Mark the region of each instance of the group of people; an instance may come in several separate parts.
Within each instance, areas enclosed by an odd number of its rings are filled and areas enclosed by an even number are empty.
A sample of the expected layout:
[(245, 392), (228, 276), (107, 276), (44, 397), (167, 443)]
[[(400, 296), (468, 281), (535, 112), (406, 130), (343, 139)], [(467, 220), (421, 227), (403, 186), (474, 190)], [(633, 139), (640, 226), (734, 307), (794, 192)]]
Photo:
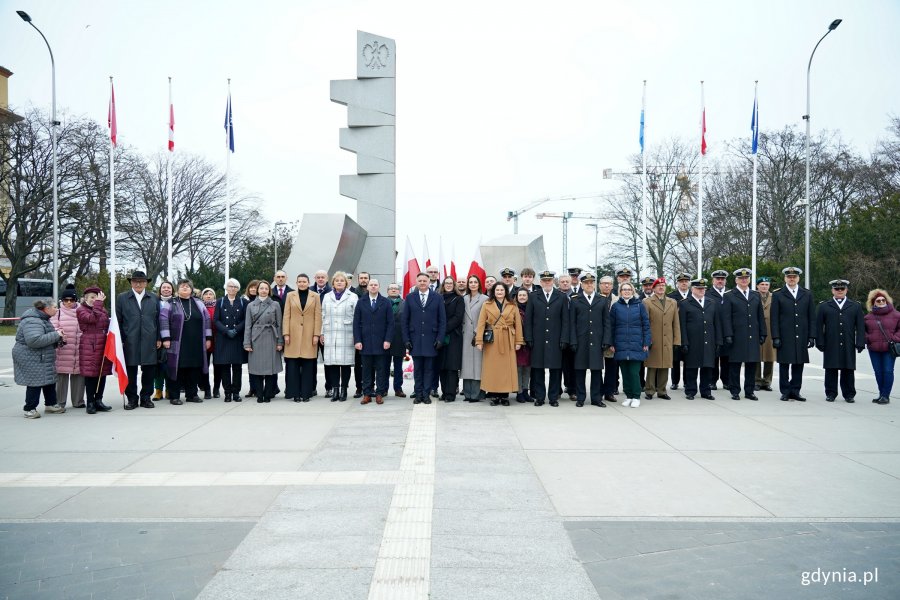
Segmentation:
[(556, 406), (564, 393), (580, 407), (587, 402), (603, 408), (623, 393), (622, 405), (632, 407), (683, 385), (686, 398), (713, 399), (719, 383), (735, 399), (757, 400), (757, 391), (771, 391), (774, 363), (778, 363), (781, 401), (802, 401), (803, 370), (813, 346), (824, 354), (826, 401), (855, 402), (856, 354), (868, 348), (880, 393), (873, 403), (888, 404), (893, 382), (894, 363), (900, 343), (900, 315), (887, 291), (871, 290), (865, 309), (847, 296), (848, 280), (831, 281), (832, 299), (815, 304), (809, 291), (799, 286), (800, 268), (784, 268), (785, 287), (770, 292), (770, 280), (761, 276), (752, 290), (750, 269), (734, 270), (734, 288), (727, 288), (728, 272), (715, 270), (710, 281), (678, 274), (671, 293), (665, 278), (645, 278), (637, 286), (628, 267), (602, 278), (574, 267), (558, 277), (552, 271), (521, 270), (521, 284), (511, 268), (502, 269), (499, 277), (440, 278), (440, 270), (430, 265), (405, 294), (398, 283), (389, 283), (384, 296), (379, 282), (362, 271), (354, 288), (347, 272), (299, 274), (292, 289), (283, 270), (272, 281), (252, 280), (241, 295), (239, 281), (228, 279), (221, 298), (210, 288), (197, 292), (189, 279), (160, 283), (156, 294), (147, 289), (147, 274), (137, 270), (129, 276), (130, 289), (116, 296), (115, 315), (110, 315), (99, 287), (87, 287), (79, 298), (73, 286), (66, 287), (58, 307), (52, 300), (37, 300), (20, 321), (13, 352), (15, 382), (26, 387), (25, 417), (37, 419), (41, 392), (47, 414), (64, 413), (68, 395), (73, 406), (92, 414), (111, 410), (103, 401), (106, 376), (112, 371), (104, 352), (111, 317), (118, 320), (128, 379), (125, 409), (151, 408), (163, 397), (174, 405), (223, 397), (225, 402), (241, 402), (244, 364), (250, 377), (248, 397), (265, 404), (280, 394), (279, 373), (284, 372), (284, 398), (303, 403), (316, 396), (318, 359), (325, 366), (325, 397), (334, 402), (347, 401), (353, 372), (355, 394), (362, 404), (383, 403), (393, 379), (393, 395), (404, 398), (404, 360), (413, 360), (413, 403), (454, 402), (459, 394), (467, 401), (509, 406), (511, 400)]

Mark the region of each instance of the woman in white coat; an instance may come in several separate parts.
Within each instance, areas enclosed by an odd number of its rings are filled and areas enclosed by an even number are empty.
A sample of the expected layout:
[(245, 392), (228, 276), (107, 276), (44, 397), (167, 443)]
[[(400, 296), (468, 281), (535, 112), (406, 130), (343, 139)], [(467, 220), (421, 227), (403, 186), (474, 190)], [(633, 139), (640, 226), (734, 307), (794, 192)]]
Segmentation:
[(355, 361), (355, 351), (353, 333), (353, 319), (358, 297), (349, 287), (348, 278), (344, 272), (336, 271), (332, 278), (332, 289), (322, 297), (322, 333), (318, 342), (324, 346), (324, 362), (326, 373), (326, 381), (334, 382), (335, 390), (332, 401), (346, 401), (352, 365)]
[(465, 310), (463, 325), (462, 354), (462, 365), (461, 376), (463, 380), (463, 391), (464, 399), (468, 402), (477, 402), (485, 397), (481, 390), (482, 352), (476, 348), (473, 342), (480, 314), (487, 297), (481, 291), (483, 286), (478, 276), (470, 275), (467, 280), (467, 286), (466, 293), (463, 298)]

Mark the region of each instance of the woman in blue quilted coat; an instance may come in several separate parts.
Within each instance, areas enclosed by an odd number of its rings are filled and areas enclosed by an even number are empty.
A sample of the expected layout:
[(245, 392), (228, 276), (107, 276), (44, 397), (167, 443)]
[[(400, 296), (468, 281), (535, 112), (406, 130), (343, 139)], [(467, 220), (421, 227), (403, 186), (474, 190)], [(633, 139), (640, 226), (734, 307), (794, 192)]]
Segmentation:
[(622, 283), (619, 288), (619, 300), (611, 306), (610, 321), (613, 343), (612, 350), (621, 370), (623, 388), (626, 398), (621, 405), (637, 408), (640, 404), (641, 387), (639, 374), (642, 362), (647, 358), (651, 341), (649, 318), (646, 308), (640, 300), (635, 298), (634, 287), (629, 283)]

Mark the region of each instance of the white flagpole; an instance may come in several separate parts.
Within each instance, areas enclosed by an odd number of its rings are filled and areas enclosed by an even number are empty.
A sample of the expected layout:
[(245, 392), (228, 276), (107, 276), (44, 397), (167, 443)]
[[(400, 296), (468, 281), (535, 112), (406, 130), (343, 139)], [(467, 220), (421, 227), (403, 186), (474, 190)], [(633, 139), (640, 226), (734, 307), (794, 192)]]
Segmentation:
[(230, 207), (231, 199), (230, 176), (230, 161), (231, 149), (230, 145), (232, 124), (231, 117), (230, 77), (227, 81), (228, 93), (227, 108), (228, 116), (226, 138), (226, 195), (225, 218), (225, 280), (227, 281), (230, 276), (230, 239), (231, 235), (230, 220)]
[[(116, 220), (115, 214), (114, 159), (115, 145), (110, 135), (110, 156), (109, 163), (110, 185), (110, 266), (109, 272), (110, 276), (110, 316), (115, 319), (116, 299)], [(110, 76), (111, 99), (113, 91), (113, 77)]]
[(702, 148), (702, 144), (705, 137), (705, 111), (704, 82), (701, 80), (701, 151), (699, 163), (699, 178), (698, 201), (698, 222), (697, 261), (697, 266), (698, 278), (702, 277), (702, 256), (703, 234), (703, 178), (704, 154)]
[[(173, 215), (173, 189), (171, 173), (171, 158), (174, 150), (169, 150), (167, 155), (166, 170), (167, 193), (167, 278), (173, 282), (172, 266), (173, 268)], [(169, 76), (169, 109), (171, 118), (172, 104), (172, 78)]]
[[(751, 279), (752, 289), (756, 290), (757, 268), (757, 170), (758, 162), (757, 151), (753, 151), (752, 190), (752, 258), (751, 263), (752, 277)], [(757, 140), (758, 122), (758, 110), (757, 103), (758, 95), (757, 93), (758, 81), (756, 81), (754, 95), (754, 113), (753, 117), (754, 127), (752, 133), (751, 145), (756, 138)]]
[(642, 171), (642, 220), (641, 224), (642, 232), (641, 236), (642, 252), (641, 264), (637, 273), (639, 280), (641, 275), (641, 268), (646, 269), (647, 263), (647, 220), (648, 216), (647, 187), (647, 176), (646, 155), (644, 148), (646, 145), (646, 117), (645, 113), (646, 103), (646, 81), (645, 79), (643, 85), (642, 108), (642, 114), (644, 117), (644, 142), (641, 149)]

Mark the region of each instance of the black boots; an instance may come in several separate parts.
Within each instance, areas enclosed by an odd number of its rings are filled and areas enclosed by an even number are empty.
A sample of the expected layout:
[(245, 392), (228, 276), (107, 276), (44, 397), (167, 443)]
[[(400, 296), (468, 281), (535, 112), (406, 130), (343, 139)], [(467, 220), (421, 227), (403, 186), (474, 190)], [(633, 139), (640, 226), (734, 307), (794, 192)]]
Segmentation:
[(86, 401), (86, 414), (96, 414), (96, 412), (107, 412), (111, 410), (110, 406), (104, 404), (101, 397), (98, 396), (93, 398), (89, 396)]
[(86, 400), (86, 414), (94, 414), (97, 412), (95, 406), (93, 398), (89, 394)]
[[(341, 387), (340, 390), (340, 394), (339, 401), (342, 402), (346, 401), (348, 397), (348, 388), (346, 387)], [(361, 397), (361, 392), (360, 395)]]

